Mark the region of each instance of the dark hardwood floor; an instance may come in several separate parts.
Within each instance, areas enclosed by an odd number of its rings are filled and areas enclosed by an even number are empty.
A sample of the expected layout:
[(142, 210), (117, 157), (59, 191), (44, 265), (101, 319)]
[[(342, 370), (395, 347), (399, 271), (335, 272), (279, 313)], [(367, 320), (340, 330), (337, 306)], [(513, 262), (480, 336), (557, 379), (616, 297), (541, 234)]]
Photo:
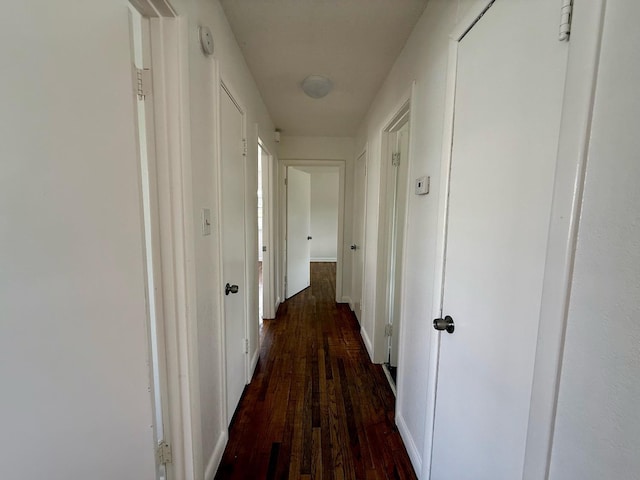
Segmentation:
[(348, 306), (335, 304), (335, 263), (311, 263), (311, 287), (281, 305), (275, 320), (264, 320), (260, 360), (251, 384), (247, 387), (232, 422), (229, 440), (216, 479), (416, 479), (415, 474), (394, 422), (394, 398), (381, 367), (371, 363), (360, 336), (358, 324)]

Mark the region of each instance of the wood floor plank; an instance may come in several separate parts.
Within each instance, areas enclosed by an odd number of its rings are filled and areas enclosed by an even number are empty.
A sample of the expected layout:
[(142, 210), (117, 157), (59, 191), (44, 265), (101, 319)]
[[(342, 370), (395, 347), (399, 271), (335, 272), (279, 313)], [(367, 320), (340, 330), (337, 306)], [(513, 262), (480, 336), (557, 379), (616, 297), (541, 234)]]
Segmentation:
[(416, 479), (415, 474), (394, 420), (394, 398), (381, 367), (371, 363), (359, 332), (359, 326), (348, 306), (335, 303), (335, 263), (311, 263), (311, 287), (280, 305), (276, 319), (263, 321), (260, 358), (251, 384), (246, 388), (230, 429), (229, 440), (216, 476), (217, 479), (303, 479), (307, 480), (362, 479)]

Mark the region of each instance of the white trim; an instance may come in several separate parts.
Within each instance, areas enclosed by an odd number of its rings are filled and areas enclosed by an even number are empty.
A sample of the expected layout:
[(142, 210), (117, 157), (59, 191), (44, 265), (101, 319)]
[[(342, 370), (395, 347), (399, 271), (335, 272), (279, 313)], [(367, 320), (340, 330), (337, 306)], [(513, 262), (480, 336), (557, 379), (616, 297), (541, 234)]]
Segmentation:
[(398, 430), (407, 450), (410, 459), (415, 471), (418, 472), (422, 470), (423, 463), (419, 453), (420, 451), (417, 447), (408, 427), (402, 415), (396, 414), (396, 423)]
[[(180, 385), (182, 400), (181, 405), (182, 413), (184, 473), (183, 479), (190, 479), (196, 477), (196, 466), (202, 465), (202, 449), (201, 445), (199, 363), (197, 345), (197, 321), (194, 314), (197, 310), (195, 257), (194, 244), (193, 193), (191, 163), (191, 142), (189, 79), (189, 27), (188, 18), (178, 16), (178, 44), (179, 72), (174, 86), (180, 97), (175, 109), (169, 116), (170, 121), (177, 121), (180, 132), (175, 148), (176, 153), (181, 159), (181, 165), (174, 165), (175, 171), (173, 175), (176, 191), (172, 196), (175, 227), (176, 276), (181, 276), (177, 280), (179, 307), (176, 317), (178, 324), (178, 338), (180, 342), (178, 349), (180, 360), (179, 377), (175, 379)], [(174, 458), (174, 464), (177, 471), (178, 466)], [(176, 471), (176, 480), (180, 479)]]
[[(365, 323), (364, 319), (363, 308), (367, 279), (365, 274), (366, 258), (366, 250), (367, 240), (366, 236), (367, 222), (367, 214), (368, 172), (368, 141), (359, 155), (355, 158), (354, 169), (354, 186), (357, 180), (355, 176), (357, 169), (358, 163), (362, 157), (364, 161), (365, 173), (363, 194), (362, 231), (361, 233), (362, 237), (361, 254), (363, 259), (362, 264), (362, 268), (359, 274), (361, 275), (360, 296), (360, 312), (361, 318), (357, 318), (361, 325)], [(351, 292), (352, 296), (354, 292), (354, 285), (356, 276), (354, 260), (352, 255), (351, 259), (352, 267)], [(351, 310), (355, 312), (355, 299), (352, 299), (350, 303)], [(356, 201), (355, 197), (356, 189), (354, 188), (354, 196), (352, 200), (352, 208), (355, 208)], [(352, 244), (357, 244), (358, 239), (352, 238)], [(354, 222), (356, 217), (352, 217)], [(355, 215), (355, 209), (352, 214)], [(353, 226), (352, 228), (352, 236), (353, 234)]]
[[(286, 239), (286, 224), (287, 220), (286, 209), (286, 190), (283, 180), (286, 175), (286, 171), (288, 167), (330, 166), (338, 167), (339, 177), (339, 195), (338, 218), (337, 249), (336, 270), (336, 303), (342, 303), (343, 291), (344, 245), (344, 223), (346, 215), (345, 206), (346, 160), (298, 159), (280, 159), (279, 161), (283, 166), (284, 175), (279, 183), (281, 190), (281, 197), (280, 208), (282, 213), (281, 238)], [(281, 273), (283, 280), (286, 273), (286, 240), (281, 243), (284, 267)]]
[(350, 296), (343, 296), (342, 299), (341, 303), (343, 303), (348, 304), (351, 311), (353, 312), (354, 310), (354, 305), (352, 300)]
[(474, 4), (469, 8), (464, 16), (456, 25), (453, 29), (450, 35), (450, 40), (456, 43), (460, 41), (475, 24), (479, 18), (492, 4), (496, 0), (476, 0)]
[[(258, 247), (267, 246), (267, 251), (263, 253), (263, 269), (262, 273), (263, 283), (263, 319), (271, 319), (275, 318), (276, 310), (273, 309), (276, 288), (274, 284), (275, 274), (275, 260), (277, 253), (275, 238), (274, 234), (276, 229), (274, 220), (275, 214), (274, 203), (274, 166), (275, 158), (261, 139), (259, 128), (258, 129), (258, 144), (264, 154), (262, 166), (262, 183), (263, 233), (263, 244)], [(267, 182), (263, 181), (266, 175)]]
[(366, 331), (363, 327), (361, 327), (360, 332), (362, 338), (368, 353), (371, 360), (373, 359), (373, 346), (371, 341)]
[(584, 183), (599, 62), (605, 6), (605, 0), (592, 0), (575, 5), (562, 115), (548, 245), (545, 269), (529, 419), (523, 480), (548, 479), (562, 361), (574, 262)]
[(216, 220), (217, 260), (218, 267), (217, 284), (218, 288), (217, 298), (219, 323), (220, 327), (219, 354), (218, 362), (220, 379), (221, 379), (219, 400), (220, 418), (224, 427), (228, 426), (227, 397), (227, 377), (226, 332), (224, 298), (222, 294), (222, 289), (225, 284), (223, 268), (222, 229), (222, 200), (221, 177), (221, 161), (222, 155), (220, 138), (221, 134), (221, 103), (222, 81), (219, 69), (218, 61), (214, 59), (213, 64), (214, 72), (213, 76), (215, 84), (213, 96), (215, 101), (214, 110), (214, 120), (213, 139), (216, 145), (215, 150), (214, 173), (216, 180)]
[(324, 263), (335, 263), (337, 262), (337, 258), (335, 257), (311, 257), (309, 262)]
[(204, 473), (204, 480), (213, 480), (219, 466), (221, 462), (222, 458), (228, 439), (228, 434), (226, 430), (225, 431), (221, 431), (215, 447), (207, 463)]
[(200, 436), (200, 413), (196, 322), (191, 312), (195, 312), (195, 272), (194, 267), (191, 169), (188, 64), (188, 22), (184, 17), (177, 17), (165, 0), (154, 0), (146, 4), (159, 8), (153, 12), (141, 10), (142, 14), (153, 18), (151, 29), (152, 34), (155, 90), (153, 101), (157, 133), (155, 141), (158, 194), (158, 211), (160, 231), (164, 322), (167, 366), (168, 411), (170, 439), (173, 449), (173, 460), (169, 473), (174, 480), (195, 478), (196, 466), (201, 464)]
[[(404, 199), (397, 199), (398, 204), (404, 201), (405, 209), (405, 217), (402, 249), (406, 246), (407, 219), (410, 189), (409, 185), (411, 160), (414, 152), (411, 146), (413, 139), (411, 132), (411, 121), (414, 115), (412, 106), (415, 84), (415, 80), (411, 85), (408, 92), (403, 96), (385, 122), (383, 128), (380, 132), (380, 159), (379, 198), (377, 215), (378, 225), (376, 260), (375, 271), (375, 297), (373, 305), (373, 353), (372, 358), (374, 363), (381, 363), (385, 361), (388, 350), (385, 332), (386, 322), (390, 305), (390, 295), (393, 279), (389, 278), (391, 259), (391, 246), (389, 242), (390, 230), (388, 214), (389, 210), (388, 199), (388, 187), (390, 169), (387, 154), (389, 150), (389, 135), (397, 131), (405, 124), (409, 124), (409, 145), (407, 158), (402, 160), (407, 162), (407, 191)], [(400, 318), (402, 323), (404, 307), (401, 288), (400, 295)], [(402, 264), (395, 267), (404, 269), (405, 261), (405, 255), (403, 251)]]
[(253, 354), (250, 361), (249, 362), (250, 381), (257, 366), (258, 360), (259, 360), (260, 348), (258, 347), (253, 353)]

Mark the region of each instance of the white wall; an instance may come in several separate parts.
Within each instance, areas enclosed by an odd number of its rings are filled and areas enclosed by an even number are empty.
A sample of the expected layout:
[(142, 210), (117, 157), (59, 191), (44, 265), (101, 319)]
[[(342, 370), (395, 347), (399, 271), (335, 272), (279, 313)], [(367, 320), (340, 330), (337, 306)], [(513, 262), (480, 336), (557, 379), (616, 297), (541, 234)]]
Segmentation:
[(635, 25), (640, 13), (640, 4), (632, 0), (607, 2), (601, 55), (576, 255), (560, 388), (550, 479), (555, 480), (638, 479), (640, 474), (638, 443), (640, 436), (640, 198), (640, 174), (638, 126), (640, 122), (640, 98), (637, 87), (640, 83), (640, 32)]
[(5, 67), (0, 78), (0, 275), (0, 423), (2, 427), (0, 458), (3, 479), (154, 479), (151, 401), (149, 386), (141, 209), (134, 121), (128, 12), (125, 2), (35, 1), (4, 4), (0, 51)]
[[(6, 21), (0, 31), (0, 55), (10, 67), (2, 76), (0, 207), (0, 377), (3, 383), (0, 398), (3, 432), (0, 460), (6, 478), (43, 478), (148, 479), (154, 476), (151, 400), (149, 382), (138, 164), (136, 152), (127, 2), (15, 2), (5, 5)], [(187, 280), (195, 295), (194, 330), (199, 335), (194, 368), (198, 381), (194, 417), (183, 419), (194, 425), (195, 476), (202, 479), (208, 465), (211, 478), (223, 449), (226, 429), (220, 408), (223, 403), (220, 314), (216, 231), (209, 237), (199, 236), (200, 209), (207, 206), (216, 212), (215, 168), (216, 154), (216, 65), (247, 111), (248, 158), (247, 219), (250, 247), (248, 261), (255, 266), (257, 255), (257, 136), (259, 131), (271, 152), (277, 151), (271, 139), (274, 128), (218, 2), (205, 0), (176, 0), (171, 2), (186, 23), (184, 78), (190, 92), (190, 141), (192, 178), (193, 232), (190, 263), (194, 277)], [(197, 29), (202, 23), (211, 26), (217, 51), (211, 59), (201, 55)], [(257, 278), (251, 269), (248, 293), (256, 327), (250, 332), (252, 351), (257, 351)]]
[(339, 191), (339, 175), (337, 167), (299, 167), (297, 168), (310, 174), (310, 225), (312, 238), (310, 252), (312, 262), (335, 262), (337, 257)]
[(311, 234), (313, 238), (311, 242), (311, 261), (337, 261), (337, 251), (339, 183), (338, 173), (311, 173)]
[(355, 151), (359, 152), (366, 147), (368, 152), (366, 241), (362, 332), (369, 351), (376, 344), (378, 352), (385, 339), (373, 332), (374, 320), (373, 316), (376, 294), (376, 244), (378, 228), (382, 131), (411, 92), (412, 81), (416, 82), (411, 115), (411, 126), (409, 182), (423, 175), (431, 175), (431, 193), (425, 196), (409, 195), (405, 255), (407, 259), (403, 280), (405, 302), (403, 307), (398, 388), (397, 419), (401, 433), (417, 471), (421, 470), (423, 446), (431, 333), (432, 294), (434, 283), (436, 236), (439, 190), (449, 33), (474, 0), (431, 0), (370, 108), (356, 138)]
[[(220, 297), (212, 292), (220, 292), (222, 288), (218, 276), (220, 267), (217, 256), (218, 242), (217, 232), (204, 238), (200, 233), (200, 208), (209, 208), (216, 213), (217, 205), (216, 172), (217, 148), (215, 139), (216, 125), (216, 93), (217, 85), (216, 68), (246, 112), (248, 141), (246, 163), (247, 178), (246, 211), (248, 265), (247, 292), (250, 307), (248, 313), (252, 321), (249, 333), (251, 359), (257, 359), (258, 341), (257, 218), (257, 138), (259, 133), (271, 153), (276, 151), (272, 133), (274, 127), (218, 0), (174, 0), (173, 5), (188, 21), (188, 34), (191, 141), (191, 155), (193, 194), (193, 214), (195, 246), (194, 259), (196, 282), (200, 404), (201, 417), (199, 421), (202, 445), (201, 464), (196, 466), (196, 471), (207, 473), (207, 479), (212, 477), (225, 444), (226, 426), (219, 407), (226, 401), (223, 395), (222, 371), (223, 365), (221, 335)], [(205, 57), (201, 51), (198, 38), (198, 28), (201, 24), (209, 26), (214, 37), (215, 51), (213, 57)]]
[[(343, 292), (343, 301), (349, 302), (351, 284), (351, 260), (348, 247), (351, 243), (352, 229), (352, 197), (349, 193), (353, 187), (354, 139), (347, 137), (298, 137), (282, 135), (278, 150), (280, 160), (341, 160), (345, 162), (345, 213), (343, 221), (343, 250), (344, 254), (342, 280)], [(282, 244), (279, 253), (280, 272), (284, 272), (284, 266), (285, 254), (283, 250), (285, 244)], [(278, 288), (281, 296), (283, 289), (283, 273), (281, 273)], [(286, 218), (283, 214), (280, 219), (280, 232), (284, 232), (284, 222)], [(280, 185), (280, 194), (282, 194), (284, 185)]]

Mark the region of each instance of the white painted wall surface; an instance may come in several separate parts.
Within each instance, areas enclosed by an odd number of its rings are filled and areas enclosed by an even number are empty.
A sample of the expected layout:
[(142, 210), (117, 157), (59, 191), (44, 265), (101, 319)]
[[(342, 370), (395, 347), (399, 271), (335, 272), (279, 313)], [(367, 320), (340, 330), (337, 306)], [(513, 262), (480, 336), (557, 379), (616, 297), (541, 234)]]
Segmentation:
[(311, 261), (337, 261), (337, 239), (339, 192), (339, 178), (338, 173), (311, 173), (311, 234), (313, 238), (311, 242)]
[(640, 32), (635, 25), (640, 13), (640, 6), (635, 0), (624, 0), (617, 2), (607, 2), (601, 55), (586, 173), (586, 178), (572, 286), (550, 474), (550, 480), (594, 480), (599, 479), (634, 480), (640, 478), (640, 458), (637, 453), (640, 434), (640, 277), (640, 175), (638, 126), (640, 122), (640, 98), (637, 87), (640, 83)]
[[(218, 238), (215, 228), (211, 236), (202, 237), (200, 233), (200, 208), (210, 208), (215, 213), (217, 208), (216, 173), (217, 145), (215, 140), (216, 124), (216, 67), (246, 111), (247, 123), (247, 183), (246, 212), (248, 265), (257, 266), (257, 138), (259, 133), (270, 151), (276, 152), (272, 133), (275, 128), (264, 105), (218, 0), (173, 0), (172, 4), (188, 22), (188, 75), (190, 94), (191, 158), (193, 193), (194, 257), (197, 312), (200, 416), (194, 420), (201, 431), (202, 452), (196, 460), (196, 471), (208, 479), (212, 478), (224, 448), (226, 437), (226, 424), (219, 407), (225, 401), (222, 378), (223, 365), (221, 336), (220, 298), (211, 292), (220, 292), (223, 287), (218, 280), (219, 265), (217, 256)], [(250, 357), (254, 358), (258, 348), (258, 293), (257, 267), (249, 270), (247, 280), (248, 314), (253, 320), (249, 333)], [(213, 57), (204, 57), (198, 39), (198, 28), (201, 24), (209, 26), (214, 37), (215, 51)], [(218, 221), (214, 217), (213, 226)]]
[[(130, 63), (128, 11), (127, 1), (81, 3), (62, 0), (54, 3), (41, 1), (7, 3), (1, 36), (0, 55), (11, 66), (0, 79), (2, 89), (0, 187), (0, 376), (3, 385), (0, 406), (3, 429), (0, 458), (6, 478), (37, 478), (152, 479), (154, 466), (149, 385), (141, 226)], [(192, 258), (196, 276), (187, 280), (196, 293), (195, 326), (199, 340), (196, 356), (199, 385), (193, 419), (195, 452), (196, 478), (212, 478), (224, 445), (226, 427), (222, 418), (221, 335), (218, 296), (217, 234), (200, 237), (200, 208), (216, 209), (215, 173), (215, 64), (247, 108), (249, 189), (247, 224), (252, 226), (253, 265), (257, 256), (256, 202), (258, 130), (272, 152), (276, 151), (271, 132), (275, 130), (218, 2), (202, 0), (176, 0), (171, 2), (186, 23), (183, 78), (190, 91), (191, 150), (193, 219)], [(200, 24), (210, 25), (216, 44), (215, 57), (205, 58), (200, 51), (197, 29)], [(257, 319), (257, 280), (250, 271), (251, 308)], [(257, 351), (258, 337), (257, 325), (250, 335), (251, 349)]]
[(2, 429), (0, 452), (3, 479), (55, 479), (137, 480), (154, 478), (151, 397), (149, 387), (142, 226), (137, 152), (134, 125), (128, 10), (125, 2), (34, 1), (5, 3), (0, 38), (0, 57), (5, 65), (0, 80), (0, 353), (0, 422)]
[(339, 191), (339, 175), (337, 167), (300, 167), (299, 169), (311, 174), (311, 234), (312, 238), (310, 254), (312, 262), (335, 262), (337, 257)]
[[(347, 137), (299, 137), (283, 135), (278, 146), (278, 155), (281, 160), (345, 160), (345, 212), (343, 224), (343, 249), (344, 255), (342, 279), (343, 295), (343, 301), (349, 301), (351, 282), (351, 273), (352, 267), (350, 259), (349, 246), (352, 242), (352, 219), (353, 199), (350, 193), (353, 187), (354, 139)], [(282, 272), (284, 261), (284, 246), (280, 247), (278, 261)], [(281, 292), (283, 287), (283, 279), (281, 274), (277, 291)], [(284, 220), (280, 218), (280, 231), (283, 232)], [(281, 185), (279, 197), (281, 198), (283, 185)]]
[(404, 315), (402, 319), (398, 385), (397, 422), (411, 458), (417, 471), (421, 470), (424, 432), (431, 335), (433, 330), (431, 325), (432, 299), (436, 251), (436, 235), (438, 206), (449, 35), (457, 22), (474, 2), (473, 0), (431, 0), (373, 103), (355, 141), (355, 151), (360, 152), (364, 147), (368, 148), (366, 257), (365, 262), (365, 282), (363, 289), (364, 318), (362, 322), (363, 336), (369, 337), (369, 347), (373, 341), (373, 316), (376, 287), (376, 242), (378, 227), (380, 180), (381, 132), (410, 92), (412, 81), (416, 81), (414, 103), (412, 104), (409, 179), (410, 185), (418, 176), (431, 175), (431, 193), (425, 196), (410, 195), (407, 213), (408, 228), (405, 247), (406, 265), (403, 281), (405, 293)]

